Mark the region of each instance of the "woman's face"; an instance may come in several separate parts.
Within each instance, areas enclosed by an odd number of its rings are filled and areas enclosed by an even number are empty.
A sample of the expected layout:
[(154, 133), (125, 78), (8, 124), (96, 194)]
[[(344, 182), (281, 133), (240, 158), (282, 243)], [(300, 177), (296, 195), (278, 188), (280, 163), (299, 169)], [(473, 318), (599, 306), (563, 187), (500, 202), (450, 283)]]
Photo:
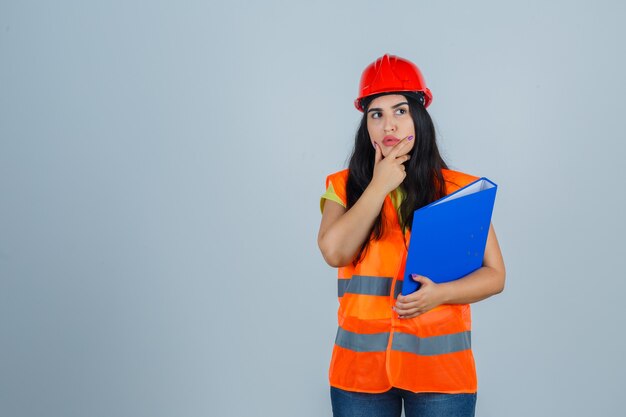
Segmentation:
[[(400, 140), (411, 135), (415, 138), (415, 132), (413, 120), (409, 112), (409, 107), (407, 99), (403, 95), (397, 94), (390, 94), (375, 98), (370, 104), (367, 110), (367, 127), (373, 146), (375, 142), (381, 148), (383, 156), (386, 157), (394, 146)], [(412, 139), (411, 143), (399, 156), (409, 153), (413, 147), (415, 141)]]

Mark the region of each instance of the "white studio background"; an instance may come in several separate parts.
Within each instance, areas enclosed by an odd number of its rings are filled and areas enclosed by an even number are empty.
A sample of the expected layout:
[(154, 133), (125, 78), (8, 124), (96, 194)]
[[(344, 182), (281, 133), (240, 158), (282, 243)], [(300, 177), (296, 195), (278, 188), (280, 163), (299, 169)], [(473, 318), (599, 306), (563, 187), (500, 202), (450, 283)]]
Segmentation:
[(478, 416), (619, 415), (626, 343), (622, 333), (626, 226), (623, 215), (624, 106), (626, 61), (623, 52), (625, 6), (619, 1), (444, 2), (406, 1), (281, 2), (1, 1), (0, 6), (0, 417), (45, 416), (330, 416), (327, 370), (336, 328), (336, 271), (325, 264), (316, 244), (325, 176), (345, 167), (360, 114), (352, 106), (362, 68), (386, 52), (417, 62), (435, 96), (430, 111), (438, 130), (441, 149), (451, 168), (493, 179), (500, 186), (493, 219), (507, 266), (506, 291), (473, 307), (473, 344), (479, 375)]

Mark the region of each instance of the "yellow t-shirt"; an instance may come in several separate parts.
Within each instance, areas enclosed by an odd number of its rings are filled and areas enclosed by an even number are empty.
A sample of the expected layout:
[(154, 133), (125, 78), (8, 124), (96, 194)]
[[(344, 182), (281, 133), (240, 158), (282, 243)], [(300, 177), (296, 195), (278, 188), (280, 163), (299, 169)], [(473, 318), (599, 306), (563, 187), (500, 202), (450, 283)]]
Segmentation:
[[(401, 220), (401, 214), (399, 208), (401, 204), (404, 199), (406, 194), (401, 185), (394, 190), (390, 193), (390, 197), (394, 207), (398, 213), (398, 216)], [(332, 181), (329, 181), (329, 185), (325, 193), (321, 196), (320, 201), (320, 209), (323, 214), (324, 199), (328, 199), (334, 201), (344, 207), (346, 207), (345, 205), (335, 192), (333, 186)]]

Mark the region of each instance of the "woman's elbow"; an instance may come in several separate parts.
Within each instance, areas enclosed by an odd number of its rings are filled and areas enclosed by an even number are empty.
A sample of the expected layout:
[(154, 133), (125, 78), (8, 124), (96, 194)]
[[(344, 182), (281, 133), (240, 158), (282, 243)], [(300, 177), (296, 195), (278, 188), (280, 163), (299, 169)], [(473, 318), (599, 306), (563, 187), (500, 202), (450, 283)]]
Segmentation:
[(497, 283), (494, 294), (498, 294), (503, 292), (505, 287), (505, 285), (506, 271), (504, 267), (500, 268), (502, 269), (496, 270), (497, 274)]
[(335, 268), (339, 268), (346, 265), (344, 263), (339, 256), (335, 256), (331, 255), (328, 256), (324, 255), (324, 258), (328, 265)]
[(318, 245), (324, 259), (329, 266), (337, 268), (345, 266), (349, 261), (346, 262), (345, 258), (341, 252), (338, 247), (330, 244), (322, 239), (318, 239)]
[(320, 247), (321, 252), (324, 259), (329, 266), (337, 268), (344, 266), (346, 263), (341, 255), (337, 250), (323, 249)]

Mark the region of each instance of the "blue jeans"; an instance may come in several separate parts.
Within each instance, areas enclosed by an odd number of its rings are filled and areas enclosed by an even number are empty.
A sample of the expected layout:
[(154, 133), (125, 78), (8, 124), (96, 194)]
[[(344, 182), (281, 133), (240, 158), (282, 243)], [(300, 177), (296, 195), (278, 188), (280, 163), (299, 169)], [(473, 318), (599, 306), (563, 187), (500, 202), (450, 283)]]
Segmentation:
[(415, 393), (397, 388), (393, 388), (386, 392), (374, 394), (346, 391), (331, 386), (331, 397), (333, 417), (400, 417), (403, 403), (406, 417), (442, 417), (446, 416), (463, 417), (474, 417), (477, 394)]

